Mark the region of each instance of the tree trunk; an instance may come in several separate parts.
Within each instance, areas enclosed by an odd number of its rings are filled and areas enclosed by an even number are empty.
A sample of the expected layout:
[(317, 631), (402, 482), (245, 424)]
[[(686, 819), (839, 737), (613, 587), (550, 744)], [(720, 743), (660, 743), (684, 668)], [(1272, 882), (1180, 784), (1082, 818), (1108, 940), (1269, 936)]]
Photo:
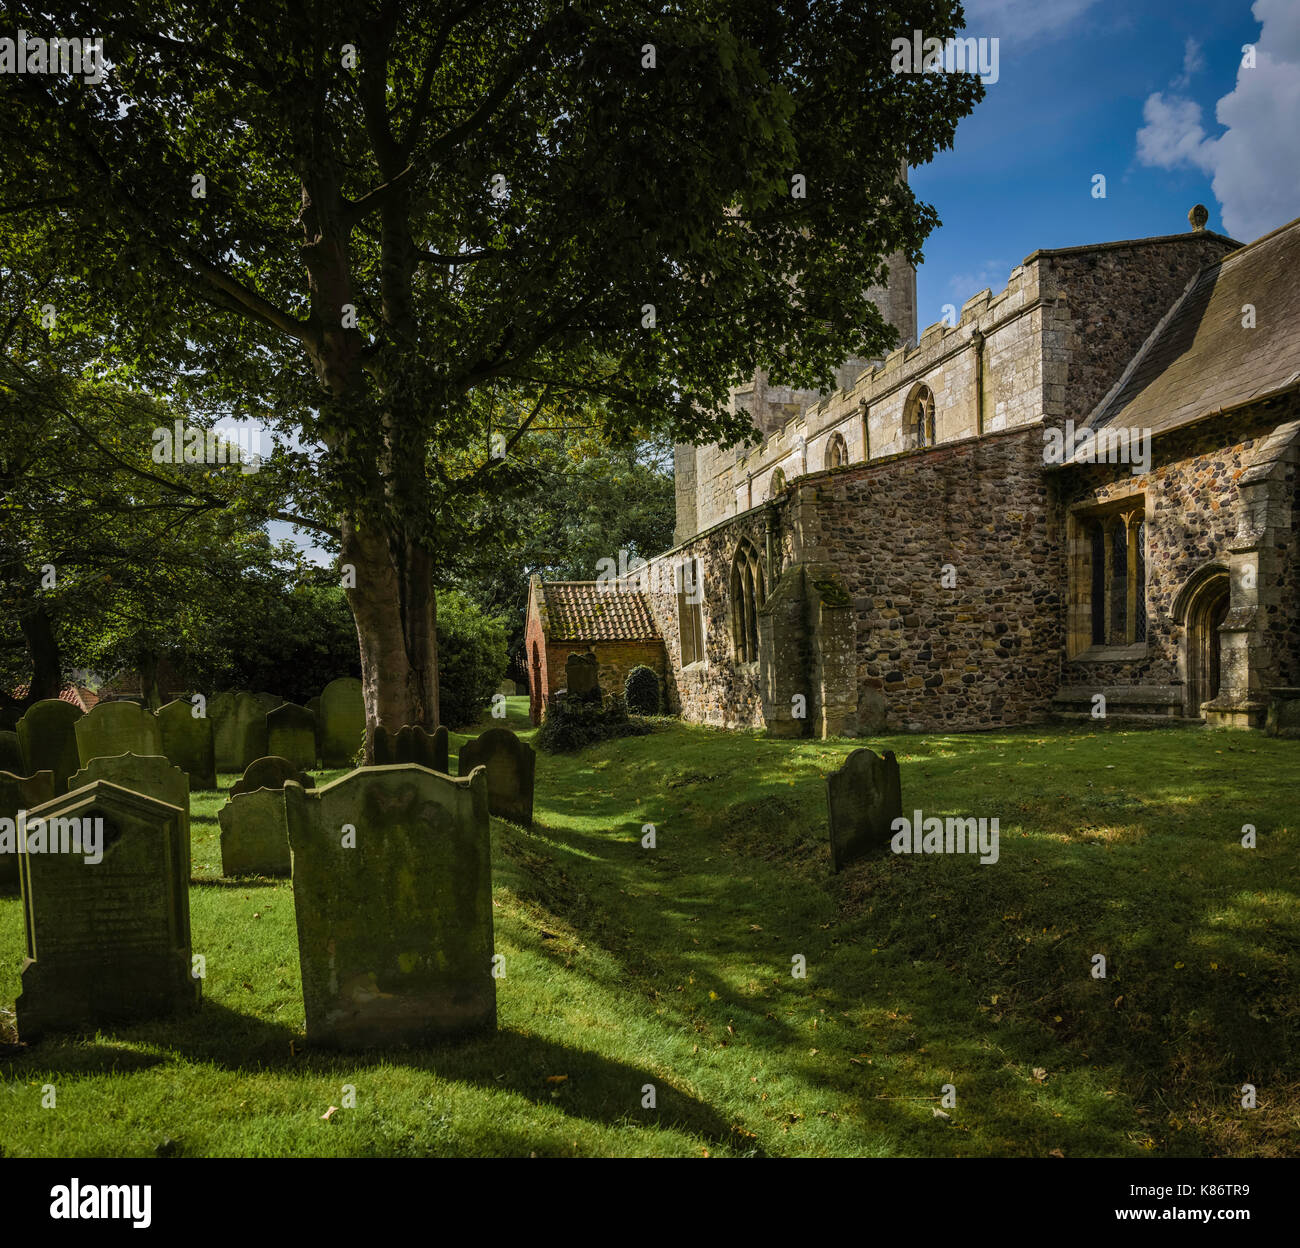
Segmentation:
[(366, 718), (365, 763), (374, 763), (374, 731), (380, 724), (392, 732), (409, 723), (432, 731), (438, 723), (437, 659), (434, 593), (428, 552), (372, 525), (359, 526), (352, 516), (342, 520), (341, 566), (346, 593), (357, 627)]
[(35, 610), (20, 612), (20, 625), (32, 663), (33, 675), (25, 703), (29, 706), (42, 699), (57, 699), (62, 688), (62, 676), (58, 644), (50, 618), (44, 606), (38, 606)]

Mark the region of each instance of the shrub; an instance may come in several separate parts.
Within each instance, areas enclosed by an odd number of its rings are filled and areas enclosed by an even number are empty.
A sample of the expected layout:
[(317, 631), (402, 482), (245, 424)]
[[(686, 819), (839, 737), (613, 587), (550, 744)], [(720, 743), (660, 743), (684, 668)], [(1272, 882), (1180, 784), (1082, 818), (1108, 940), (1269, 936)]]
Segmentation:
[(635, 714), (644, 715), (659, 715), (661, 705), (660, 682), (657, 673), (645, 665), (638, 665), (629, 672), (625, 682), (624, 697), (628, 710)]
[(548, 703), (541, 727), (535, 740), (538, 748), (549, 753), (572, 752), (599, 741), (627, 736), (646, 735), (650, 730), (649, 726), (630, 719), (622, 698), (613, 694), (602, 702), (570, 699), (556, 694)]
[(503, 679), (508, 661), (505, 623), (498, 618), (488, 615), (458, 590), (439, 593), (437, 604), (437, 630), (440, 721), (453, 730), (475, 726)]

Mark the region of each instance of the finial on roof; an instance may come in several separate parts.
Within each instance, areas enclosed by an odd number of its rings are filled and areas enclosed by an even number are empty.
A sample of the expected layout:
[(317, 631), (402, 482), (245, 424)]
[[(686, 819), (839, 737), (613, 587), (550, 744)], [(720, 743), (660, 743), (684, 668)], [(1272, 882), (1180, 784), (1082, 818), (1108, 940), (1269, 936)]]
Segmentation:
[(1198, 203), (1191, 208), (1188, 214), (1188, 219), (1194, 231), (1199, 232), (1204, 230), (1209, 218), (1208, 209), (1203, 205)]

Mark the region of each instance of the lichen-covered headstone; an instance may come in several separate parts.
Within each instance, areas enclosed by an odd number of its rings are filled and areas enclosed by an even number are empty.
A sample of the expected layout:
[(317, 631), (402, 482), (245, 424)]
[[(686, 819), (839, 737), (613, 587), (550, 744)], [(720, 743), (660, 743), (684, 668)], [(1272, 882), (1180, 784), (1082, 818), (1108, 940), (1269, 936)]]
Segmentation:
[(236, 728), (234, 713), (237, 694), (233, 692), (220, 692), (207, 699), (206, 716), (211, 721), (213, 730), (213, 742), (217, 773), (241, 772), (243, 768), (237, 755)]
[[(201, 981), (192, 974), (188, 878), (180, 809), (105, 781), (96, 781), (27, 811), (26, 846), (19, 860), (28, 949), (16, 1008), (19, 1037), (31, 1041), (47, 1030), (78, 1027), (89, 1030), (117, 1021), (161, 1016), (198, 1005)], [(100, 860), (88, 862), (86, 853), (49, 852), (61, 825), (66, 840), (69, 819), (82, 829), (98, 820)]]
[(456, 780), (415, 765), (361, 768), (313, 792), (289, 783), (284, 792), (293, 862), (293, 885), (308, 1040), (311, 1044), (349, 1049), (427, 1043), (449, 1035), (496, 1026), (495, 983), (492, 975), (493, 933), (490, 868), (490, 830), (484, 774)]
[(18, 722), (16, 729), (23, 755), (23, 773), (28, 774), (49, 769), (53, 774), (56, 795), (66, 792), (68, 779), (81, 766), (75, 726), (84, 713), (80, 708), (60, 699), (45, 699), (32, 704)]
[(254, 761), (268, 754), (268, 740), (266, 718), (268, 708), (265, 704), (266, 696), (241, 691), (235, 697), (232, 713), (233, 749), (237, 765), (234, 769), (242, 772)]
[(0, 887), (9, 890), (16, 889), (19, 881), (18, 836), (19, 813), (52, 800), (55, 795), (53, 773), (47, 770), (26, 777), (0, 770)]
[(24, 767), (23, 756), (17, 733), (10, 730), (0, 731), (0, 769), (15, 774), (23, 773)]
[(581, 701), (600, 701), (601, 691), (599, 684), (599, 666), (597, 658), (594, 653), (570, 653), (566, 660), (566, 695), (570, 700)]
[(70, 792), (100, 779), (131, 791), (145, 794), (181, 810), (187, 866), (185, 878), (189, 880), (190, 814), (189, 806), (190, 782), (188, 775), (164, 756), (141, 756), (130, 752), (115, 756), (101, 756), (93, 759), (69, 780)]
[(132, 701), (100, 702), (76, 721), (75, 728), (80, 764), (84, 766), (95, 758), (116, 756), (128, 753), (144, 756), (163, 755), (161, 736), (157, 718), (149, 711)]
[(354, 757), (362, 745), (365, 728), (365, 712), (361, 682), (355, 678), (340, 678), (329, 683), (321, 694), (320, 717), (320, 755), (324, 767), (331, 768), (350, 766)]
[(285, 703), (267, 713), (266, 718), (268, 738), (267, 751), (269, 755), (286, 758), (295, 763), (299, 770), (305, 771), (315, 767), (317, 760), (315, 718), (311, 711), (305, 707), (290, 703)]
[(245, 875), (288, 876), (292, 867), (288, 841), (283, 788), (260, 788), (235, 796), (218, 811), (223, 875), (228, 877)]
[(230, 789), (230, 797), (260, 789), (282, 789), (287, 782), (292, 780), (308, 788), (314, 787), (314, 779), (294, 765), (291, 759), (275, 756), (266, 756), (251, 763), (242, 776)]
[(156, 715), (162, 737), (162, 752), (172, 763), (187, 773), (192, 789), (213, 789), (217, 787), (216, 766), (212, 720), (206, 715), (195, 716), (195, 704), (187, 700), (175, 700), (160, 708)]
[(535, 766), (535, 751), (508, 729), (497, 727), (484, 731), (479, 737), (462, 745), (458, 758), (458, 774), (465, 777), (480, 765), (486, 768), (489, 809), (493, 815), (527, 827), (532, 825)]
[(404, 725), (391, 735), (385, 727), (381, 725), (375, 729), (374, 746), (374, 766), (413, 763), (446, 774), (449, 766), (449, 740), (447, 728), (441, 724), (431, 735), (421, 726)]
[(840, 769), (827, 776), (827, 794), (830, 830), (831, 867), (834, 872), (874, 851), (887, 848), (891, 838), (893, 821), (902, 815), (900, 772), (894, 752), (888, 750), (881, 757), (865, 747), (851, 752)]

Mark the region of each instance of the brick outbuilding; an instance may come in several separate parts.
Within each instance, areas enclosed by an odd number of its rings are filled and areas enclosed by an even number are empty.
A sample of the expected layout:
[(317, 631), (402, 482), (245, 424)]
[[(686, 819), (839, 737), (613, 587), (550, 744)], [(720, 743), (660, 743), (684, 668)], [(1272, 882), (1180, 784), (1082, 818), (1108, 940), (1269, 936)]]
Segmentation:
[(525, 635), (532, 722), (539, 723), (551, 694), (565, 687), (565, 664), (569, 653), (593, 653), (597, 658), (601, 688), (608, 693), (621, 693), (628, 673), (639, 664), (651, 668), (664, 680), (667, 667), (664, 643), (644, 593), (624, 588), (613, 583), (564, 581), (543, 582), (538, 574), (531, 576)]

